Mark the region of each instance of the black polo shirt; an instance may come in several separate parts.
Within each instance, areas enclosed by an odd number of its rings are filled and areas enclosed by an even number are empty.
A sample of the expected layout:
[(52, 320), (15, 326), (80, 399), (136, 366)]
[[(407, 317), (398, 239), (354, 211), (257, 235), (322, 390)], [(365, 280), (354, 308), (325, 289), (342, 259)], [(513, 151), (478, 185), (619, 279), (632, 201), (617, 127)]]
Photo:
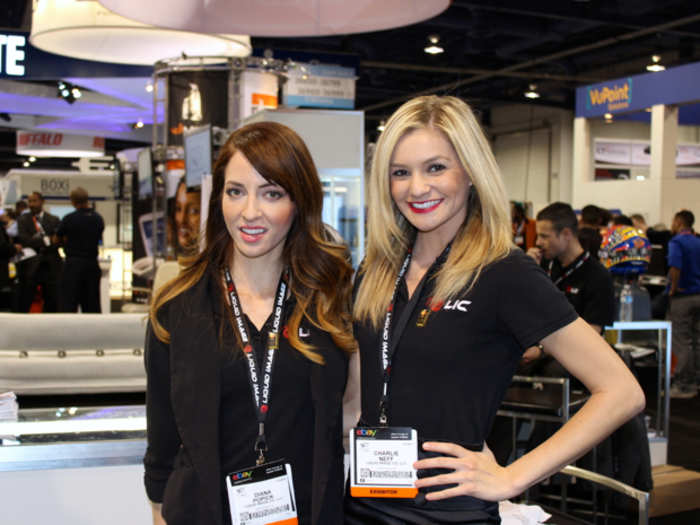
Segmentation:
[[(346, 356), (335, 344), (330, 335), (303, 319), (299, 329), (300, 340), (313, 346), (325, 360), (325, 365), (313, 363), (290, 344), (287, 324), (281, 331), (273, 369), (270, 394), (270, 408), (265, 425), (268, 450), (267, 461), (284, 459), (292, 465), (295, 494), (300, 525), (310, 525), (312, 510), (312, 491), (314, 471), (314, 447), (330, 447), (337, 451), (337, 458), (342, 457), (342, 438), (339, 427), (334, 434), (329, 427), (325, 443), (314, 443), (313, 435), (318, 404), (312, 393), (311, 376), (315, 368), (323, 367), (324, 376), (328, 378), (328, 389), (323, 393), (335, 400), (333, 406), (339, 410), (333, 416), (336, 421), (342, 421), (340, 411), (347, 370)], [(222, 353), (220, 423), (220, 454), (223, 472), (227, 473), (254, 465), (257, 458), (254, 448), (258, 430), (257, 417), (252, 395), (247, 362), (240, 351), (235, 352), (235, 337), (229, 325), (225, 325), (224, 347), (231, 349)], [(265, 347), (268, 333), (272, 326), (273, 316), (269, 316), (260, 331), (244, 314), (259, 369), (263, 366), (261, 352)], [(222, 478), (221, 489), (224, 505), (224, 524), (231, 523), (225, 484)], [(294, 309), (295, 300), (291, 298), (285, 302), (285, 324)], [(341, 480), (329, 479), (328, 484), (340, 484)]]
[(74, 257), (96, 259), (98, 254), (98, 244), (101, 239), (104, 228), (104, 223), (102, 217), (91, 208), (79, 208), (65, 216), (62, 220), (57, 231), (57, 236), (65, 238), (64, 246), (64, 250), (68, 258)]
[[(565, 268), (562, 267), (558, 260), (543, 262), (543, 266), (550, 275), (551, 279), (564, 294), (576, 311), (578, 315), (589, 323), (603, 327), (611, 325), (614, 321), (615, 307), (614, 291), (612, 277), (609, 271), (598, 261), (589, 256), (577, 269), (577, 264), (585, 257), (586, 251)], [(557, 282), (571, 268), (575, 268), (569, 275)]]
[[(414, 427), (418, 431), (419, 441), (438, 440), (480, 447), (489, 433), (497, 410), (525, 349), (576, 319), (576, 312), (538, 265), (520, 250), (513, 250), (507, 257), (488, 266), (482, 273), (472, 289), (437, 307), (425, 318), (426, 302), (432, 294), (432, 282), (427, 282), (420, 294), (420, 299), (403, 332), (390, 336), (400, 338), (392, 363), (388, 413), (389, 425)], [(355, 333), (361, 351), (362, 383), (362, 423), (373, 426), (378, 424), (380, 392), (382, 387), (381, 332), (363, 323), (355, 323)], [(402, 280), (394, 309), (393, 320), (399, 319), (408, 301), (406, 283)], [(464, 506), (474, 508), (474, 498), (464, 499)], [(452, 503), (438, 502), (437, 507), (460, 504), (459, 500)]]

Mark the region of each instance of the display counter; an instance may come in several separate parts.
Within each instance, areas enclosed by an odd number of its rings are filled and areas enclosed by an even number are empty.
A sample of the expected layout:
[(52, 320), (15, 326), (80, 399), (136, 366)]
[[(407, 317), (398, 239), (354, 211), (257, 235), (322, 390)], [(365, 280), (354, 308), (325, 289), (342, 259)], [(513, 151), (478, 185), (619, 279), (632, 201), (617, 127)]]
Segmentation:
[(150, 508), (143, 487), (143, 468), (142, 461), (146, 446), (145, 433), (146, 425), (145, 406), (123, 406), (119, 407), (68, 407), (52, 409), (20, 409), (18, 421), (0, 421), (0, 492), (3, 496), (2, 525), (34, 523), (50, 523), (59, 525), (94, 524), (148, 524), (151, 520)]
[(606, 327), (606, 337), (619, 351), (628, 352), (634, 357), (641, 356), (647, 352), (656, 353), (657, 373), (656, 410), (656, 417), (648, 432), (652, 465), (662, 465), (667, 463), (670, 414), (670, 396), (672, 323), (669, 321), (651, 320), (647, 321), (616, 322), (611, 326)]

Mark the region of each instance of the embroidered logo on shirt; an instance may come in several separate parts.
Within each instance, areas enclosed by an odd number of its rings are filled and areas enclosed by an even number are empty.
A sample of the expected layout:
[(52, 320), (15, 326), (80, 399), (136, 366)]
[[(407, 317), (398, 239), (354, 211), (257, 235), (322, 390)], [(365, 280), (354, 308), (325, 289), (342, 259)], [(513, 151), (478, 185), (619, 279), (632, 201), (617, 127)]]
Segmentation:
[(462, 312), (468, 312), (468, 306), (473, 302), (468, 300), (449, 300), (444, 304), (443, 310), (456, 310)]
[(427, 302), (428, 308), (422, 309), (416, 322), (416, 327), (425, 327), (432, 312), (436, 312), (440, 310), (464, 312), (465, 313), (469, 311), (468, 307), (473, 302), (468, 300), (448, 300), (446, 303), (438, 302), (433, 305), (430, 297)]
[[(309, 330), (307, 330), (300, 326), (298, 332), (298, 337), (301, 338), (307, 338), (311, 335)], [(287, 339), (289, 339), (289, 330), (288, 325), (285, 325), (282, 332), (283, 336)]]

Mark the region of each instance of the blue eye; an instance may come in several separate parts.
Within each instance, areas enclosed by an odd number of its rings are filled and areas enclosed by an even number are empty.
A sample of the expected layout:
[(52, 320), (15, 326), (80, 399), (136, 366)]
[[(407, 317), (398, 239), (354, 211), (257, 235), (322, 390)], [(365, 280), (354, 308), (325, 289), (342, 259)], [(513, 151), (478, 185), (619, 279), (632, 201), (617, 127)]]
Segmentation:
[(428, 172), (433, 173), (439, 172), (445, 170), (446, 166), (440, 163), (432, 163), (428, 168)]

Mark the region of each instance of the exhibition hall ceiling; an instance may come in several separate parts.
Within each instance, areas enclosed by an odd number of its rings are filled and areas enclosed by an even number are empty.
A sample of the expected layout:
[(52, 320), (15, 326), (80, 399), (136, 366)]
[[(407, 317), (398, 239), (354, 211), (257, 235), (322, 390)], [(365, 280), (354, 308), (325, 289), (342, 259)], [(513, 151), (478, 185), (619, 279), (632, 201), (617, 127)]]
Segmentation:
[[(415, 95), (427, 93), (453, 94), (469, 100), (489, 125), (489, 111), (498, 106), (521, 103), (551, 106), (574, 110), (575, 87), (614, 78), (644, 73), (653, 55), (658, 55), (660, 63), (667, 67), (700, 61), (700, 14), (697, 1), (613, 0), (558, 0), (522, 2), (518, 0), (454, 1), (440, 15), (421, 23), (391, 30), (341, 36), (276, 38), (251, 36), (255, 55), (269, 49), (278, 58), (296, 57), (353, 66), (357, 69), (356, 108), (366, 112), (368, 136), (374, 139), (376, 126), (405, 100)], [(85, 129), (94, 129), (104, 122), (125, 134), (111, 133), (114, 138), (129, 138), (128, 126), (140, 118), (152, 120), (150, 97), (145, 91), (146, 78), (85, 80), (74, 77), (73, 82), (87, 89), (88, 99), (78, 101), (68, 109), (75, 113), (90, 100), (102, 108), (101, 114), (91, 111), (83, 112)], [(15, 87), (0, 84), (0, 114), (42, 115), (56, 118), (67, 110), (65, 101), (41, 95), (35, 100), (11, 99), (16, 109), (8, 112), (7, 97), (15, 96)], [(31, 0), (3, 0), (0, 4), (0, 25), (9, 30), (29, 32), (31, 21)], [(436, 55), (424, 52), (431, 36), (444, 51)], [(32, 90), (52, 89), (47, 81), (32, 83)], [(524, 95), (533, 83), (539, 99), (527, 99)], [(1, 140), (2, 156), (6, 156), (7, 140)], [(0, 171), (8, 168), (0, 163)]]

